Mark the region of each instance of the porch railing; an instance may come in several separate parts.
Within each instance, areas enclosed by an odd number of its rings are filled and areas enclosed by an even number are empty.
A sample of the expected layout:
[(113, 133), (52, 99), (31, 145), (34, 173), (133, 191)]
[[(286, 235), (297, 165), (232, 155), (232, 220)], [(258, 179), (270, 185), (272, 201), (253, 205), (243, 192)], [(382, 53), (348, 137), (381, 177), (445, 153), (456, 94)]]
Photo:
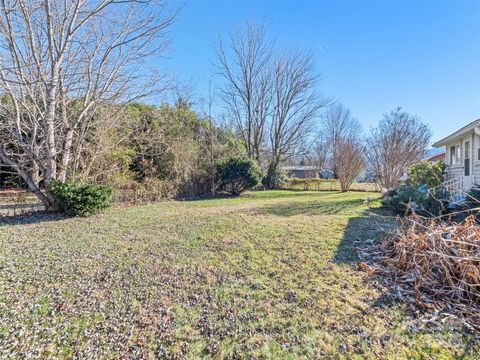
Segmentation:
[(465, 200), (466, 196), (464, 189), (464, 185), (463, 178), (459, 177), (457, 177), (446, 181), (439, 186), (440, 187), (444, 188), (450, 195), (451, 206), (462, 202)]

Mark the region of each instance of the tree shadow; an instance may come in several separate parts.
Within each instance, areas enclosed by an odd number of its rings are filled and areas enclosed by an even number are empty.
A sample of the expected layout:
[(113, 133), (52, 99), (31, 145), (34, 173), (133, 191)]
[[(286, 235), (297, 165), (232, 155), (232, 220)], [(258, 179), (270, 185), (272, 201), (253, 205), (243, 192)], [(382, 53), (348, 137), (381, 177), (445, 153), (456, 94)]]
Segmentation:
[(362, 212), (360, 216), (353, 217), (349, 219), (344, 231), (341, 242), (337, 248), (334, 259), (338, 262), (354, 264), (360, 260), (358, 253), (366, 251), (370, 248), (377, 246), (380, 242), (386, 231), (390, 231), (394, 229), (396, 225), (395, 217), (389, 209), (381, 208), (371, 208)]
[(58, 213), (43, 211), (38, 211), (36, 212), (27, 213), (25, 214), (0, 216), (0, 227), (5, 226), (22, 225), (33, 224), (63, 220), (69, 218), (66, 215)]
[[(308, 197), (312, 196), (313, 191), (309, 191), (292, 189), (282, 189), (278, 190), (261, 190), (251, 191), (244, 193), (240, 195), (233, 195), (226, 193), (220, 192), (215, 195), (207, 195), (188, 197), (178, 197), (174, 199), (177, 201), (193, 202), (197, 201), (223, 199), (268, 199), (291, 198), (296, 198), (302, 196)], [(318, 196), (325, 195), (335, 193), (333, 190), (328, 192), (318, 192)], [(338, 193), (341, 193), (339, 191), (335, 191)]]

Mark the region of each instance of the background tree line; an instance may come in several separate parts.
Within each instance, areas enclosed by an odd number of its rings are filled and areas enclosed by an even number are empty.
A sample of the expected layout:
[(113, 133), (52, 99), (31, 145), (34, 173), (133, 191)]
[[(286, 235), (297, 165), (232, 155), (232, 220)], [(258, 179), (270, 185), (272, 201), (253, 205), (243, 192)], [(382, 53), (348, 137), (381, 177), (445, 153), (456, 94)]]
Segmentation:
[(310, 51), (284, 48), (271, 38), (265, 25), (248, 22), (217, 42), (216, 50), (221, 102), (225, 111), (225, 124), (221, 126), (210, 114), (202, 117), (186, 99), (178, 95), (173, 104), (147, 105), (146, 100), (164, 92), (171, 85), (165, 73), (151, 66), (151, 60), (164, 54), (170, 44), (167, 31), (178, 15), (178, 10), (163, 1), (68, 0), (64, 2), (11, 0), (2, 2), (0, 8), (0, 159), (2, 168), (10, 177), (13, 172), (49, 209), (55, 206), (50, 188), (53, 182), (100, 183), (115, 187), (119, 194), (133, 193), (147, 199), (176, 196), (197, 196), (216, 193), (219, 186), (219, 164), (242, 155), (259, 164), (265, 188), (277, 188), (282, 181), (281, 164), (302, 158), (321, 169), (330, 166), (345, 192), (359, 173), (366, 168), (375, 172), (377, 181), (386, 189), (396, 185), (407, 166), (417, 159), (428, 144), (430, 132), (418, 119), (398, 109), (385, 116), (378, 127), (366, 139), (359, 123), (345, 106), (334, 102), (320, 91), (320, 79)]

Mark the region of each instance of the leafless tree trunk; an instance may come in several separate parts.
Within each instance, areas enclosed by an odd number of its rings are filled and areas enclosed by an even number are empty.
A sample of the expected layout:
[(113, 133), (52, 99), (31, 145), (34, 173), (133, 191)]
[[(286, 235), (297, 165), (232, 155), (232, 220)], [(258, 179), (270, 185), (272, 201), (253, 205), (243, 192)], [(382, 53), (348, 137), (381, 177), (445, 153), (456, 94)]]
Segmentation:
[(328, 145), (322, 133), (320, 133), (314, 143), (311, 150), (308, 155), (308, 159), (310, 164), (316, 167), (317, 171), (319, 172), (325, 169), (327, 162), (328, 149)]
[(335, 154), (337, 174), (340, 184), (342, 193), (348, 191), (356, 176), (358, 176), (365, 167), (364, 156), (364, 149), (360, 141), (354, 138), (347, 139), (340, 139), (336, 144), (336, 154)]
[(280, 163), (300, 154), (305, 155), (307, 148), (307, 139), (313, 129), (313, 123), (322, 108), (329, 102), (318, 95), (317, 90), (318, 80), (311, 53), (299, 51), (280, 51), (268, 40), (265, 26), (260, 26), (248, 23), (245, 30), (237, 30), (230, 38), (228, 50), (221, 40), (217, 48), (219, 70), (225, 81), (223, 92), (223, 99), (229, 112), (232, 117), (244, 143), (248, 156), (256, 159), (267, 166), (269, 172), (277, 170)]
[(156, 1), (76, 0), (61, 1), (43, 0), (36, 1), (20, 0), (2, 0), (0, 4), (0, 91), (3, 95), (0, 101), (0, 159), (17, 171), (29, 187), (49, 209), (54, 205), (47, 189), (53, 180), (65, 181), (71, 160), (76, 137), (85, 135), (85, 123), (92, 120), (99, 105), (107, 103), (126, 102), (149, 94), (156, 80), (140, 71), (147, 58), (163, 52), (169, 44), (164, 37), (164, 30), (175, 20), (176, 12), (168, 10), (165, 3)]
[(260, 152), (265, 139), (266, 124), (272, 101), (272, 79), (270, 69), (271, 60), (273, 52), (273, 43), (267, 39), (267, 28), (263, 25), (257, 25), (247, 21), (245, 28), (235, 30), (230, 36), (227, 44), (221, 39), (216, 48), (218, 69), (225, 82), (222, 92), (222, 97), (227, 110), (232, 118), (245, 146), (248, 156), (260, 162)]
[(314, 120), (318, 117), (320, 110), (328, 104), (328, 100), (321, 98), (316, 90), (318, 83), (318, 77), (315, 71), (311, 53), (297, 51), (285, 51), (276, 58), (274, 66), (274, 77), (273, 108), (269, 132), (271, 157), (269, 164), (269, 169), (276, 169), (281, 162), (298, 155), (306, 152), (307, 136), (311, 134), (313, 130)]
[(322, 131), (328, 148), (333, 172), (337, 177), (337, 164), (338, 144), (348, 139), (358, 139), (362, 133), (362, 129), (360, 124), (351, 114), (350, 110), (344, 105), (339, 103), (335, 103), (326, 110), (323, 116), (322, 123)]
[(429, 143), (431, 132), (428, 126), (424, 124), (415, 116), (409, 114), (399, 108), (397, 108), (388, 114), (385, 114), (378, 127), (372, 131), (370, 136), (367, 140), (367, 160), (369, 165), (376, 174), (378, 183), (382, 188), (387, 190), (398, 186), (403, 175), (405, 175), (409, 165), (419, 160), (424, 153)]

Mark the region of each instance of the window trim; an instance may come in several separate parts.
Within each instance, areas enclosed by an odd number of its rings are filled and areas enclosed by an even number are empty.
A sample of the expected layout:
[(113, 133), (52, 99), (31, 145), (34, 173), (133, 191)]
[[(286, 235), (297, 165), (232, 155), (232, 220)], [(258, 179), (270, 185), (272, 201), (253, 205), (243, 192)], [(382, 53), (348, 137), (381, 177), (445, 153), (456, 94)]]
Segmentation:
[(473, 142), (472, 145), (473, 151), (471, 152), (475, 152), (476, 149), (476, 154), (474, 153), (471, 155), (474, 156), (473, 161), (473, 165), (480, 163), (480, 136), (477, 134), (475, 134), (473, 138)]
[[(449, 166), (454, 167), (461, 167), (461, 143), (456, 143), (456, 144), (449, 146)], [(452, 149), (454, 149), (455, 159), (455, 163), (453, 162), (452, 155)]]

